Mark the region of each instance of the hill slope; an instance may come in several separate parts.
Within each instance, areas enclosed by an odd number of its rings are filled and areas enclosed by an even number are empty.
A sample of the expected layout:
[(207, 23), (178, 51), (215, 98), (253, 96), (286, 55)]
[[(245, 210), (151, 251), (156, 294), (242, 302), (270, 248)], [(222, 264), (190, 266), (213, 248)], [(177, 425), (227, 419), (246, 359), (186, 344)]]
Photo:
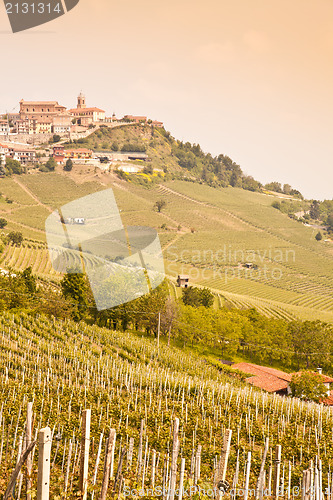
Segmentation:
[[(291, 486), (298, 486), (303, 471), (317, 452), (322, 460), (323, 482), (324, 487), (333, 451), (331, 440), (332, 416), (329, 409), (291, 399), (261, 393), (243, 386), (240, 381), (220, 372), (204, 360), (188, 352), (161, 344), (159, 353), (154, 340), (139, 337), (129, 332), (120, 333), (81, 324), (53, 321), (41, 316), (35, 319), (25, 314), (6, 314), (0, 317), (1, 334), (0, 343), (0, 407), (0, 423), (6, 431), (0, 450), (0, 490), (3, 491), (16, 462), (17, 448), (24, 431), (27, 402), (33, 401), (34, 430), (50, 425), (53, 437), (52, 443), (51, 498), (63, 498), (66, 470), (69, 470), (68, 498), (74, 498), (78, 490), (78, 461), (83, 409), (91, 409), (91, 444), (89, 466), (89, 492), (97, 463), (96, 498), (102, 482), (105, 441), (111, 426), (117, 434), (114, 472), (116, 472), (122, 447), (130, 448), (130, 438), (134, 439), (133, 457), (126, 454), (122, 468), (126, 487), (150, 486), (151, 462), (149, 458), (155, 449), (159, 457), (156, 473), (156, 486), (162, 486), (165, 467), (169, 468), (174, 417), (179, 417), (180, 456), (184, 457), (186, 466), (185, 485), (193, 484), (193, 456), (201, 445), (201, 471), (199, 483), (203, 488), (211, 488), (224, 433), (226, 428), (232, 429), (231, 451), (226, 480), (232, 484), (237, 467), (243, 470), (248, 450), (252, 452), (250, 487), (254, 489), (258, 475), (265, 438), (269, 437), (269, 450), (266, 465), (266, 479), (273, 464), (272, 454), (277, 443), (282, 445), (282, 468), (291, 463)], [(143, 431), (141, 435), (142, 467), (138, 468), (140, 426), (143, 421)], [(33, 462), (33, 492), (36, 487), (37, 453)], [(102, 458), (97, 462), (97, 452), (100, 439), (102, 446)], [(236, 486), (244, 488), (244, 477), (240, 474)], [(112, 498), (113, 481), (107, 498)], [(156, 498), (156, 495), (145, 495), (141, 498)], [(25, 480), (21, 493), (25, 494)], [(70, 442), (73, 452), (69, 453)]]
[[(57, 275), (51, 269), (45, 244), (44, 223), (51, 210), (71, 200), (107, 187), (112, 187), (125, 225), (147, 225), (156, 228), (159, 232), (164, 254), (167, 275), (174, 278), (180, 273), (189, 273), (191, 283), (209, 287), (220, 296), (220, 301), (238, 307), (256, 307), (264, 314), (276, 317), (314, 319), (333, 321), (333, 245), (324, 241), (318, 242), (314, 238), (315, 230), (291, 219), (271, 206), (274, 196), (251, 192), (235, 188), (215, 188), (190, 182), (160, 180), (148, 189), (134, 183), (122, 181), (112, 174), (95, 174), (93, 170), (82, 177), (88, 182), (80, 182), (80, 166), (69, 175), (64, 175), (60, 168), (59, 173), (26, 175), (1, 180), (2, 197), (0, 201), (1, 216), (8, 221), (8, 230), (19, 230), (28, 238), (21, 248), (5, 245), (0, 258), (0, 266), (21, 269), (31, 265), (34, 271), (44, 277)], [(154, 208), (154, 203), (162, 198), (167, 204), (160, 214)], [(5, 202), (6, 195), (14, 201), (9, 204)], [(245, 267), (245, 263), (251, 263), (251, 270)]]

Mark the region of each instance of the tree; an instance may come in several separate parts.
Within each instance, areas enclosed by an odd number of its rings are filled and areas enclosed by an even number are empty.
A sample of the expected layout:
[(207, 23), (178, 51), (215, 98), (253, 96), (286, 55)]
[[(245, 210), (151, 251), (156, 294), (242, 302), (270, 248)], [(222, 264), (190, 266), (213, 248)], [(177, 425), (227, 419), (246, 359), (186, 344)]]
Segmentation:
[(281, 183), (277, 182), (272, 182), (265, 184), (264, 188), (268, 190), (273, 191), (278, 193), (282, 193), (282, 188)]
[(61, 287), (64, 298), (71, 301), (73, 308), (72, 315), (74, 320), (80, 320), (86, 316), (89, 303), (90, 293), (90, 289), (86, 275), (77, 271), (77, 269), (69, 269), (64, 277), (61, 282)]
[(71, 171), (73, 167), (73, 163), (71, 159), (68, 159), (66, 162), (66, 163), (63, 169), (65, 170), (63, 171), (67, 171), (69, 172)]
[(23, 236), (21, 232), (15, 231), (11, 231), (8, 235), (8, 241), (13, 243), (14, 245), (19, 246), (23, 241)]
[(287, 184), (284, 184), (283, 187), (283, 193), (287, 195), (290, 195), (292, 189), (291, 185)]
[(9, 175), (16, 174), (21, 175), (23, 172), (22, 166), (20, 162), (11, 158), (7, 158), (6, 161), (6, 169)]
[(292, 393), (292, 395), (301, 399), (308, 400), (316, 402), (320, 402), (327, 394), (327, 389), (322, 381), (322, 376), (318, 373), (307, 371), (302, 372), (294, 374), (291, 379), (290, 386)]
[(182, 292), (182, 300), (185, 305), (189, 305), (193, 307), (198, 307), (203, 306), (206, 308), (212, 307), (214, 300), (214, 296), (207, 287), (202, 289), (191, 286), (190, 287), (184, 288)]
[(61, 136), (56, 134), (54, 134), (52, 140), (53, 143), (59, 142), (61, 140)]
[(208, 288), (204, 288), (200, 290), (201, 303), (204, 307), (209, 308), (213, 305), (214, 301), (214, 296)]
[(29, 265), (29, 267), (25, 269), (22, 273), (22, 276), (26, 287), (28, 291), (32, 294), (36, 293), (37, 289), (36, 279), (34, 275), (32, 273), (32, 269)]
[(320, 203), (316, 200), (314, 200), (311, 205), (310, 208), (310, 216), (311, 218), (316, 220), (319, 219), (320, 215)]
[(240, 175), (235, 171), (233, 171), (230, 178), (230, 184), (232, 187), (236, 187), (238, 186), (241, 179)]
[(3, 229), (7, 224), (7, 220), (3, 218), (0, 218), (0, 229)]
[(48, 171), (54, 171), (57, 164), (54, 158), (52, 157), (51, 156), (47, 162), (46, 162), (45, 166)]
[(321, 232), (319, 230), (315, 237), (316, 240), (318, 241), (322, 240), (323, 237)]
[(329, 213), (329, 214), (326, 219), (327, 229), (330, 233), (333, 232), (333, 212)]
[(290, 343), (294, 350), (294, 357), (297, 363), (299, 369), (300, 365), (305, 366), (306, 369), (320, 365), (323, 366), (330, 366), (329, 355), (333, 341), (333, 329), (331, 325), (318, 321), (293, 321), (288, 324), (288, 335), (290, 339)]
[(168, 345), (170, 345), (170, 340), (173, 326), (179, 316), (180, 311), (179, 310), (179, 304), (175, 300), (170, 297), (168, 297), (165, 302), (164, 309), (161, 314), (161, 326), (162, 330), (168, 334)]
[(158, 200), (157, 200), (154, 206), (157, 210), (160, 213), (166, 205), (166, 201), (162, 199)]
[(189, 286), (191, 287), (184, 288), (182, 291), (182, 300), (185, 305), (188, 305), (194, 307), (200, 307), (201, 303), (200, 291), (197, 287)]

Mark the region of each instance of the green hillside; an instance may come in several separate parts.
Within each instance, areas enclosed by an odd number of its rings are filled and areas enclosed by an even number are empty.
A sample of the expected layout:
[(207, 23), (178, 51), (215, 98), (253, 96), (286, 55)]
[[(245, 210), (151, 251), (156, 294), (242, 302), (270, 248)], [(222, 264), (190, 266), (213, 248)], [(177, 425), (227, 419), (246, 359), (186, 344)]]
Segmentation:
[[(95, 180), (79, 184), (70, 177), (56, 173), (42, 173), (1, 179), (0, 215), (9, 222), (4, 232), (12, 230), (21, 231), (26, 239), (21, 247), (3, 244), (0, 266), (22, 269), (29, 265), (42, 277), (55, 276), (51, 268), (45, 243), (44, 224), (47, 217), (53, 209), (71, 200), (97, 190), (112, 186), (125, 225), (146, 225), (156, 228), (159, 232), (164, 254), (167, 275), (174, 278), (180, 273), (188, 273), (191, 278), (191, 283), (209, 287), (219, 296), (221, 303), (237, 307), (255, 307), (264, 314), (273, 317), (315, 319), (333, 322), (333, 245), (329, 242), (315, 240), (316, 230), (293, 220), (271, 206), (276, 197), (236, 188), (213, 188), (205, 185), (177, 180), (155, 183), (148, 189), (132, 182), (125, 182), (109, 173), (107, 186)], [(160, 214), (153, 205), (162, 198), (167, 204)], [(253, 264), (253, 269), (244, 268), (246, 263)], [(5, 202), (6, 197), (12, 199), (12, 203)]]
[[(155, 169), (167, 169), (171, 172), (176, 172), (181, 173), (183, 170), (178, 163), (177, 158), (172, 155), (172, 146), (173, 140), (169, 141), (166, 136), (164, 129), (157, 129), (147, 125), (146, 126), (133, 124), (129, 125), (128, 124), (112, 129), (104, 126), (84, 139), (77, 140), (77, 146), (83, 146), (99, 152), (105, 152), (109, 151), (118, 152), (129, 152), (133, 151), (140, 152), (144, 152), (150, 157), (149, 165)], [(74, 146), (73, 144), (69, 143), (65, 144), (66, 149)], [(144, 165), (140, 160), (135, 162)]]
[[(215, 187), (225, 187), (229, 186), (238, 187), (251, 191), (260, 191), (262, 187), (261, 183), (255, 180), (250, 176), (245, 175), (240, 166), (229, 157), (222, 153), (215, 157), (203, 151), (199, 144), (193, 144), (177, 140), (163, 128), (157, 128), (150, 125), (136, 124), (125, 124), (111, 128), (104, 125), (85, 138), (74, 141), (75, 145), (91, 148), (96, 152), (113, 152), (117, 153), (136, 152), (145, 152), (148, 158), (147, 162), (136, 159), (135, 163), (150, 169), (157, 169), (162, 171), (170, 177), (190, 179)], [(295, 195), (299, 200), (300, 193), (288, 186), (288, 195)], [(72, 141), (65, 144), (66, 149), (73, 147)], [(266, 186), (269, 189), (279, 183), (274, 182)], [(140, 175), (131, 177), (140, 179)]]

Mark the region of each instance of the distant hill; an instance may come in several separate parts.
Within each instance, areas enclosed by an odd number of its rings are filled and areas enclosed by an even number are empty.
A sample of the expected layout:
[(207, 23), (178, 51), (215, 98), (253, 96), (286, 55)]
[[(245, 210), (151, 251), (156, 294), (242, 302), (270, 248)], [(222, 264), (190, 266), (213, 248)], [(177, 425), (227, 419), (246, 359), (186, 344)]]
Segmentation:
[[(149, 158), (149, 168), (157, 169), (181, 179), (190, 180), (206, 184), (213, 187), (225, 187), (229, 186), (236, 187), (251, 191), (261, 191), (263, 187), (261, 183), (250, 176), (245, 175), (240, 166), (224, 153), (214, 157), (208, 153), (204, 153), (199, 144), (193, 144), (176, 140), (171, 134), (164, 129), (149, 125), (133, 124), (125, 124), (121, 127), (111, 128), (103, 125), (96, 131), (86, 138), (78, 139), (75, 143), (100, 152), (106, 151), (121, 152), (145, 152)], [(301, 193), (285, 184), (286, 194), (293, 196), (301, 197)], [(273, 182), (265, 187), (283, 193), (283, 189), (279, 183)], [(72, 143), (67, 143), (65, 147), (73, 147)]]

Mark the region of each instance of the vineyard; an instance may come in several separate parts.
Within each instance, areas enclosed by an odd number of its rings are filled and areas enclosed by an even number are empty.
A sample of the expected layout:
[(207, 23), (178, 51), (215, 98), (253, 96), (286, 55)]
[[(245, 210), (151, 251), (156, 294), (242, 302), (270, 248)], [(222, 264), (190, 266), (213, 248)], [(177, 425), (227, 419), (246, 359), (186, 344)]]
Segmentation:
[[(146, 225), (158, 229), (163, 250), (166, 275), (174, 280), (179, 273), (189, 274), (191, 284), (211, 288), (216, 295), (221, 297), (220, 303), (240, 308), (256, 307), (261, 313), (269, 317), (291, 319), (318, 319), (333, 323), (333, 244), (328, 241), (317, 242), (314, 237), (314, 229), (292, 220), (271, 206), (276, 197), (267, 194), (255, 193), (234, 188), (215, 189), (204, 185), (181, 181), (170, 181), (147, 189), (134, 183), (121, 181), (111, 176), (111, 184), (104, 186), (95, 180), (80, 183), (59, 173), (23, 175), (18, 178), (1, 179), (0, 215), (8, 221), (7, 230), (21, 231), (25, 239), (21, 248), (5, 244), (0, 255), (0, 267), (22, 270), (31, 265), (35, 274), (43, 279), (57, 279), (57, 275), (51, 266), (45, 242), (44, 222), (51, 211), (75, 198), (112, 186), (124, 225)], [(163, 199), (167, 204), (160, 214), (153, 208), (158, 199)], [(249, 261), (255, 266), (250, 271), (242, 266)]]
[[(298, 497), (304, 470), (311, 468), (311, 485), (321, 491), (330, 486), (333, 451), (333, 417), (330, 409), (313, 403), (303, 403), (298, 400), (271, 395), (245, 387), (240, 377), (221, 371), (221, 367), (191, 353), (130, 332), (120, 333), (69, 321), (64, 322), (21, 314), (7, 314), (1, 316), (0, 361), (1, 394), (0, 399), (0, 490), (4, 493), (15, 467), (28, 443), (44, 434), (47, 427), (51, 436), (50, 455), (50, 499), (77, 498), (83, 466), (87, 498), (124, 498), (136, 489), (135, 498), (157, 498), (159, 493), (138, 493), (139, 490), (176, 486), (182, 481), (185, 489), (192, 488), (192, 498), (200, 498), (193, 488), (212, 489), (220, 479), (234, 489), (233, 498), (244, 496), (244, 489), (268, 488), (274, 497), (278, 487), (288, 499)], [(35, 497), (37, 485), (37, 470), (42, 460), (42, 447), (35, 447), (27, 464), (23, 466), (15, 482), (14, 498)]]

